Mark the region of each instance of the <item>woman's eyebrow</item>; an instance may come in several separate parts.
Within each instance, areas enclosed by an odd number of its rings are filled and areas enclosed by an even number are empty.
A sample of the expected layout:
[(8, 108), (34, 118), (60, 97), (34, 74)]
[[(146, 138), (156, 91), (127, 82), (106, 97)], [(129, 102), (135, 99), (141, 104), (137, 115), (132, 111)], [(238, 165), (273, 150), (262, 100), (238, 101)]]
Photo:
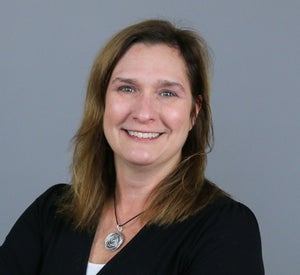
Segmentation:
[(138, 82), (134, 79), (128, 78), (116, 77), (116, 78), (112, 80), (112, 84), (116, 82), (121, 82), (130, 84), (134, 84)]
[(164, 80), (159, 80), (158, 83), (160, 86), (165, 87), (176, 87), (182, 90), (182, 91), (186, 91), (185, 90), (183, 85), (179, 83), (174, 81)]

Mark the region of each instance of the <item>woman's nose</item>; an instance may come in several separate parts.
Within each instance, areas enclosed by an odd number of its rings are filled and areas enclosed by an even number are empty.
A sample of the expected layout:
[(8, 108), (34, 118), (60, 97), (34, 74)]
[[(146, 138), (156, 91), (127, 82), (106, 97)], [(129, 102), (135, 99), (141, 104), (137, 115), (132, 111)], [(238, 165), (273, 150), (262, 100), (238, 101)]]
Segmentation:
[(142, 93), (140, 94), (139, 94), (135, 101), (132, 112), (133, 116), (133, 118), (141, 122), (146, 122), (151, 121), (156, 119), (158, 111), (158, 104), (154, 94), (148, 93)]

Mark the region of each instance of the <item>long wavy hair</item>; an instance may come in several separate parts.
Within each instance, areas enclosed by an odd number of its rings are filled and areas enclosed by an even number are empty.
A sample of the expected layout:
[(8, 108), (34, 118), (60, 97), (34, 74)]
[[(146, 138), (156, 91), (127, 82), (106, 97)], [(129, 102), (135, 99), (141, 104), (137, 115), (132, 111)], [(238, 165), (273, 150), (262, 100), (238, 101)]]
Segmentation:
[[(144, 216), (148, 224), (168, 225), (174, 222), (181, 221), (201, 210), (223, 192), (205, 178), (205, 170), (207, 159), (207, 152), (211, 150), (213, 138), (213, 132), (210, 108), (210, 74), (211, 64), (210, 51), (204, 39), (193, 30), (178, 28), (168, 21), (162, 20), (146, 20), (128, 27), (113, 36), (101, 50), (95, 59), (89, 78), (85, 103), (81, 125), (73, 139), (74, 149), (73, 158), (71, 166), (72, 179), (63, 199), (60, 210), (68, 216), (77, 230), (95, 230), (104, 205), (115, 193), (115, 180), (114, 153), (108, 144), (103, 131), (103, 116), (105, 108), (105, 98), (108, 85), (111, 75), (116, 65), (129, 48), (136, 43), (155, 44), (164, 44), (177, 49), (180, 53), (185, 62), (191, 89), (193, 102), (190, 116), (195, 122), (182, 149), (182, 157), (180, 162), (172, 173), (162, 180), (152, 192), (147, 201), (147, 210)], [(201, 109), (196, 117), (196, 104), (201, 104)]]

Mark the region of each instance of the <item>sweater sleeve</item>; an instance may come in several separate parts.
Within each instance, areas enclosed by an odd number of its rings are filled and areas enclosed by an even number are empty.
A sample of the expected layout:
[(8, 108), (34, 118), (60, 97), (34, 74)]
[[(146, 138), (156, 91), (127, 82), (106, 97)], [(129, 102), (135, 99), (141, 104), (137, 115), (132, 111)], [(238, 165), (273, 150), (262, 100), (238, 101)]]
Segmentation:
[(38, 274), (42, 259), (43, 241), (43, 219), (45, 219), (45, 215), (51, 215), (48, 210), (54, 193), (64, 185), (55, 185), (49, 189), (32, 203), (24, 212), (17, 221), (7, 236), (4, 242), (0, 248), (0, 274), (21, 275), (33, 275)]
[(197, 246), (195, 251), (193, 251), (193, 259), (190, 260), (189, 271), (185, 274), (196, 275), (242, 275), (264, 275), (264, 270), (262, 256), (261, 242), (258, 224), (256, 218), (249, 208), (240, 203), (235, 202), (231, 202), (217, 212), (211, 215), (209, 225), (206, 234), (205, 241), (201, 240), (201, 245)]

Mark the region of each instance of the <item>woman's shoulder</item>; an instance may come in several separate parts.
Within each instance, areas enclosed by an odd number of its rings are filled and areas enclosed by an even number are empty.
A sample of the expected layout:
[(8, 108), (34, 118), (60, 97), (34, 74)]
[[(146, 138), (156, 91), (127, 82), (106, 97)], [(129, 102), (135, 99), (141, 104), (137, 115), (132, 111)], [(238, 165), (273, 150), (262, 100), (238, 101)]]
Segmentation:
[(231, 256), (235, 251), (237, 256), (240, 253), (245, 253), (245, 249), (252, 255), (261, 255), (261, 240), (259, 227), (256, 216), (248, 206), (241, 202), (226, 196), (223, 196), (216, 199), (214, 202), (198, 213), (188, 221), (188, 226), (192, 230), (193, 234), (199, 237), (199, 243), (204, 244), (203, 240), (209, 241), (205, 244), (211, 249), (213, 245), (225, 251), (231, 251)]
[(51, 186), (44, 191), (37, 199), (40, 200), (45, 200), (49, 199), (54, 198), (63, 194), (70, 186), (69, 184), (64, 183), (60, 183)]
[(255, 230), (258, 228), (257, 218), (251, 209), (245, 204), (228, 196), (223, 195), (217, 198), (209, 205), (204, 209), (198, 213), (194, 218), (203, 222), (204, 218), (210, 226), (221, 226), (224, 230), (228, 230), (237, 231), (240, 229), (247, 229), (248, 232), (251, 228)]
[(219, 197), (212, 203), (211, 207), (211, 211), (214, 211), (219, 212), (223, 214), (236, 215), (245, 215), (249, 216), (253, 218), (255, 216), (252, 210), (244, 203), (238, 200), (226, 195), (224, 195)]
[(36, 207), (40, 210), (45, 210), (49, 208), (56, 208), (60, 199), (66, 192), (69, 188), (70, 184), (60, 183), (52, 186), (46, 189), (43, 193), (38, 196), (32, 204), (32, 206)]
[[(259, 226), (255, 215), (249, 207), (242, 203), (229, 197), (223, 196), (218, 198), (204, 209), (189, 219), (185, 225), (183, 230), (187, 231), (192, 238), (186, 240), (186, 251), (189, 251), (188, 257), (191, 261), (198, 257), (209, 266), (218, 262), (220, 264), (215, 269), (219, 271), (223, 269), (226, 270), (243, 270), (243, 274), (263, 274), (262, 250)], [(249, 268), (249, 271), (245, 272), (245, 267)], [(238, 274), (229, 272), (225, 274)]]
[(182, 222), (178, 222), (166, 227), (154, 226), (147, 231), (143, 241), (148, 238), (148, 242), (163, 255), (167, 254), (169, 258), (176, 257), (180, 257), (184, 270), (183, 274), (263, 274), (263, 270), (262, 253), (260, 235), (257, 221), (255, 216), (250, 208), (244, 204), (224, 195), (218, 197), (203, 209), (199, 211)]
[(33, 201), (20, 217), (18, 222), (24, 221), (31, 222), (35, 221), (37, 223), (48, 223), (56, 218), (59, 202), (63, 196), (63, 195), (70, 186), (67, 184), (59, 183), (61, 184), (56, 184), (52, 186), (47, 189)]

